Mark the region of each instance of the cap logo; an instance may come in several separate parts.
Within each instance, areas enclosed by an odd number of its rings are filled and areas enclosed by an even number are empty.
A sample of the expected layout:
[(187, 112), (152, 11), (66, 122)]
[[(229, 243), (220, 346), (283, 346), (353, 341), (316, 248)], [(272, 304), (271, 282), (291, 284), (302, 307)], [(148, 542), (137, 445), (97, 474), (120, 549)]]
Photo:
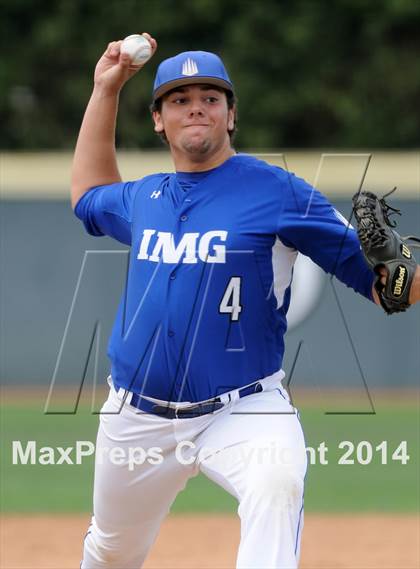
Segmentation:
[(182, 75), (188, 76), (192, 76), (196, 74), (198, 74), (198, 69), (197, 65), (195, 61), (189, 58), (183, 63), (182, 70)]

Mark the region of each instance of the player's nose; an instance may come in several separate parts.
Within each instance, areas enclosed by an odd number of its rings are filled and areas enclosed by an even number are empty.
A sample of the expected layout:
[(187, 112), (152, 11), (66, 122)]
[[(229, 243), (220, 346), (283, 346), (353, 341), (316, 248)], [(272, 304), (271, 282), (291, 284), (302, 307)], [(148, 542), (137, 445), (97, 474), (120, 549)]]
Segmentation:
[(189, 109), (189, 115), (192, 116), (196, 115), (196, 114), (201, 116), (204, 115), (204, 107), (202, 101), (199, 99), (193, 99), (191, 102)]

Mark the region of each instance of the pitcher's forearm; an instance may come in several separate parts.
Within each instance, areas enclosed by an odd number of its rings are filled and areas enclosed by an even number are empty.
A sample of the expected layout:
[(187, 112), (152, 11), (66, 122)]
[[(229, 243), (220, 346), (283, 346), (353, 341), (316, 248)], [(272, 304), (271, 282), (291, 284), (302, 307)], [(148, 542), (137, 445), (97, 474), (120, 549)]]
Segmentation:
[(71, 199), (73, 208), (79, 199), (90, 187), (103, 184), (108, 184), (121, 181), (121, 177), (118, 170), (115, 146), (115, 134), (119, 95), (118, 92), (107, 92), (103, 89), (95, 86), (89, 102), (87, 106), (79, 134), (73, 160), (71, 183)]
[[(131, 54), (121, 52), (122, 39), (109, 43), (104, 53), (96, 64), (94, 76), (94, 89), (86, 109), (76, 146), (73, 162), (71, 178), (71, 200), (73, 209), (82, 195), (90, 188), (97, 185), (103, 185), (121, 181), (116, 159), (115, 140), (116, 119), (118, 110), (119, 94), (125, 83), (141, 69), (143, 65), (132, 65)], [(148, 34), (144, 32), (143, 37), (150, 43), (152, 56), (156, 50), (158, 42)]]

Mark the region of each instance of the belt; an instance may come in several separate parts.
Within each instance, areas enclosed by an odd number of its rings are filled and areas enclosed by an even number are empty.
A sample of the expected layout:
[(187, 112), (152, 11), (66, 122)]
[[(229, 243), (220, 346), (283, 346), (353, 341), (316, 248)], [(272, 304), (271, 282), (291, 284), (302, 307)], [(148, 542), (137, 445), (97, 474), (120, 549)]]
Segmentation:
[(167, 405), (155, 403), (137, 394), (127, 391), (123, 392), (123, 398), (127, 397), (126, 402), (137, 409), (144, 412), (160, 416), (169, 419), (182, 419), (193, 418), (212, 413), (223, 408), (226, 404), (235, 399), (240, 398), (263, 391), (263, 387), (260, 382), (256, 382), (250, 385), (228, 393), (228, 399), (224, 398), (225, 402), (219, 397), (203, 402), (193, 404), (187, 407), (178, 408)]

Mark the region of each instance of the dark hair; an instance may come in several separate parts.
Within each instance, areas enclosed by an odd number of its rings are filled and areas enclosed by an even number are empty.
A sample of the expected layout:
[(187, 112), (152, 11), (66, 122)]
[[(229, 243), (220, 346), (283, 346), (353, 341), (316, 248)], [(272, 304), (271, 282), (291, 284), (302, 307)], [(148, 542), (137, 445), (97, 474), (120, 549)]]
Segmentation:
[[(220, 88), (216, 86), (212, 87), (218, 91), (225, 93), (227, 102), (228, 110), (232, 109), (237, 104), (237, 100), (234, 93), (231, 91)], [(176, 90), (176, 89), (171, 90), (166, 93), (161, 97), (157, 99), (150, 104), (149, 109), (151, 113), (156, 112), (161, 113), (163, 97), (168, 97), (172, 92)], [(237, 108), (235, 108), (234, 123), (234, 128), (228, 131), (231, 143), (232, 143), (237, 131), (237, 124), (238, 120), (237, 113)], [(168, 140), (164, 131), (157, 134), (164, 144), (168, 144)]]

